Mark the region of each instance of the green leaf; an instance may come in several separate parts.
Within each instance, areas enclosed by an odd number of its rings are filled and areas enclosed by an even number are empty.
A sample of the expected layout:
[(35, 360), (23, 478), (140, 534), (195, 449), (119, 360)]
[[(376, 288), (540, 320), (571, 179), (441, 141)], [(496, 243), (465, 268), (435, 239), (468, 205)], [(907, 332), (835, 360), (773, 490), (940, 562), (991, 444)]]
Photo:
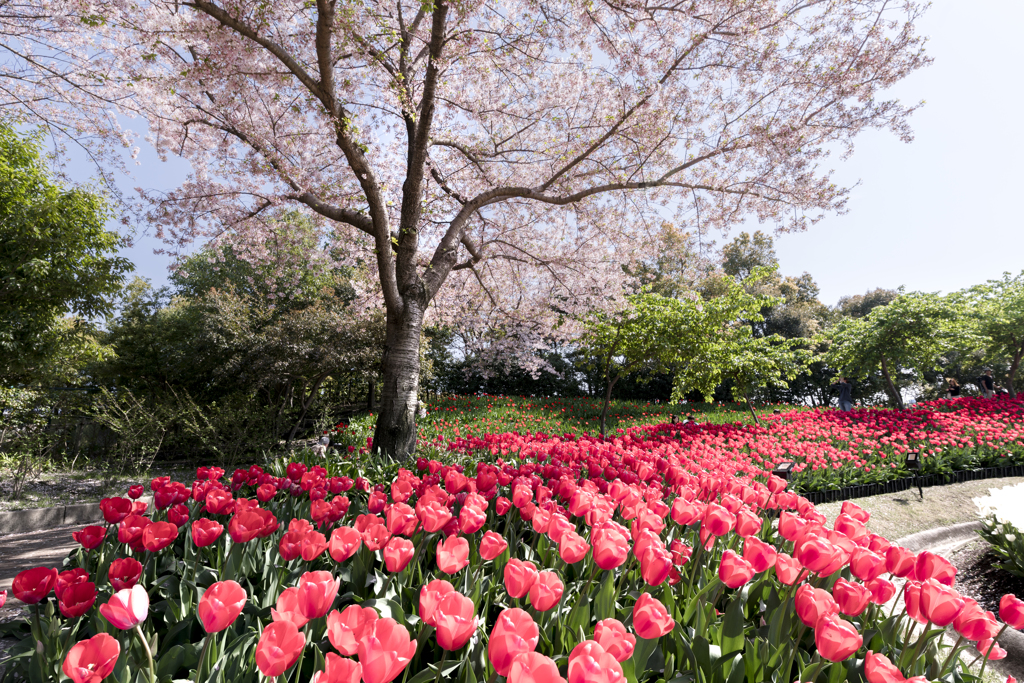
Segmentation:
[(605, 572), (605, 577), (600, 589), (594, 601), (594, 607), (595, 615), (598, 620), (602, 620), (616, 617), (615, 604), (615, 584), (612, 572)]

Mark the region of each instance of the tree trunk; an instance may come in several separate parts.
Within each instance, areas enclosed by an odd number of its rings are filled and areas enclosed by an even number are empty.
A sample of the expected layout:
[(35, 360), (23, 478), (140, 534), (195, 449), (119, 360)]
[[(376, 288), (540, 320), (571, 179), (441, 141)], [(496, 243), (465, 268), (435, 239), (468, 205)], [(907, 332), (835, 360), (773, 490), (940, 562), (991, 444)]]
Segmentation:
[(602, 437), (606, 437), (606, 419), (610, 403), (610, 399), (614, 385), (621, 376), (621, 374), (609, 381), (605, 395), (600, 418), (600, 432)]
[(415, 449), (417, 440), (416, 413), (420, 366), (419, 352), (424, 308), (419, 302), (408, 296), (400, 314), (394, 314), (389, 310), (387, 316), (385, 348), (382, 362), (383, 368), (383, 386), (372, 450), (404, 461), (410, 457)]
[(748, 396), (746, 392), (744, 392), (744, 397), (748, 405), (748, 407), (757, 426), (760, 426), (760, 422), (758, 416), (757, 416), (753, 405)]
[(887, 391), (899, 410), (904, 410), (904, 405), (901, 393), (898, 390), (891, 378), (890, 372), (889, 372), (887, 360), (883, 357), (881, 361), (881, 369), (886, 385)]
[(376, 408), (376, 377), (372, 377), (368, 382), (367, 405), (367, 411), (372, 413)]
[(1024, 356), (1024, 342), (1018, 348), (1016, 353), (1013, 358), (1008, 374), (1007, 383), (1007, 390), (1011, 399), (1016, 398), (1016, 393), (1014, 385), (1015, 375), (1019, 368), (1021, 361)]

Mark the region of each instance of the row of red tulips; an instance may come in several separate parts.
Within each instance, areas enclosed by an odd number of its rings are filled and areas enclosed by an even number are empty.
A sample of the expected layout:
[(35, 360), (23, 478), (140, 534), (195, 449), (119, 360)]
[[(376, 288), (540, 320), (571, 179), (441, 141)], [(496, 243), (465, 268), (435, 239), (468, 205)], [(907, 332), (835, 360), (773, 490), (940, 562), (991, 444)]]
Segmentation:
[[(256, 681), (260, 675), (330, 683), (345, 681), (425, 683), (430, 680), (597, 683), (653, 681), (713, 683), (813, 681), (886, 683), (951, 675), (972, 679), (962, 663), (969, 647), (978, 659), (1004, 656), (996, 641), (1001, 628), (1024, 626), (1024, 603), (1007, 595), (998, 619), (954, 590), (955, 568), (930, 552), (915, 555), (866, 530), (868, 514), (849, 502), (831, 526), (812, 504), (748, 461), (686, 454), (652, 438), (642, 449), (610, 441), (598, 456), (575, 448), (576, 442), (551, 442), (526, 462), (479, 462), (472, 471), (427, 460), (382, 485), (292, 463), (275, 474), (257, 467), (236, 471), (227, 483), (217, 468), (202, 468), (191, 486), (159, 478), (151, 482), (154, 511), (138, 501), (142, 486), (100, 504), (107, 526), (89, 526), (74, 535), (81, 545), (64, 571), (33, 569), (16, 577), (13, 595), (33, 608), (23, 644), (14, 650), (13, 670), (29, 682), (55, 680), (62, 672), (76, 683), (192, 680)], [(940, 636), (947, 625), (961, 637), (952, 648)], [(884, 608), (900, 590), (905, 607)]]

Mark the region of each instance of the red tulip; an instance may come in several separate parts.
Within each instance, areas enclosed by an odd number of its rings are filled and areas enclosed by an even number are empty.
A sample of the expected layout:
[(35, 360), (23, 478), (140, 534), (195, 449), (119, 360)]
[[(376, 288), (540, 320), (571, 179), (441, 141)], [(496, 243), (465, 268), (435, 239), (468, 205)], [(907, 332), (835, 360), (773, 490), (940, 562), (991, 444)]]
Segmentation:
[(844, 501), (841, 507), (841, 514), (845, 514), (859, 522), (865, 524), (870, 520), (870, 513), (857, 505), (849, 501)]
[(143, 495), (145, 490), (144, 486), (140, 485), (131, 485), (128, 490), (128, 495), (130, 499), (135, 500), (139, 498)]
[(228, 532), (234, 542), (239, 544), (246, 543), (260, 536), (264, 529), (266, 521), (258, 509), (246, 509), (235, 513), (230, 519), (228, 525)]
[(353, 656), (357, 654), (359, 644), (375, 622), (379, 619), (378, 613), (372, 608), (368, 607), (364, 608), (357, 605), (351, 605), (341, 612), (334, 610), (327, 616), (327, 634), (332, 645), (344, 655)]
[(564, 591), (564, 584), (553, 571), (540, 571), (536, 580), (530, 588), (528, 593), (531, 605), (540, 612), (548, 611), (560, 601)]
[(1000, 599), (999, 612), (1000, 618), (1011, 627), (1018, 630), (1024, 628), (1024, 602), (1012, 594), (1006, 594)]
[(113, 672), (120, 653), (120, 645), (116, 638), (106, 633), (100, 633), (88, 639), (76, 643), (68, 652), (62, 665), (62, 671), (75, 683), (98, 683)]
[(471, 534), (476, 532), (484, 526), (487, 518), (484, 512), (474, 507), (466, 505), (461, 510), (459, 516), (459, 528), (461, 533), (466, 534)]
[(892, 582), (882, 578), (876, 578), (866, 583), (865, 586), (871, 593), (871, 602), (878, 605), (886, 604), (896, 593), (896, 589)]
[(391, 618), (383, 618), (375, 621), (358, 644), (358, 658), (362, 667), (362, 675), (364, 683), (390, 683), (407, 667), (417, 648), (417, 641), (411, 640), (407, 630)]
[(886, 656), (874, 653), (868, 649), (864, 662), (864, 667), (865, 675), (869, 683), (904, 683), (905, 678), (899, 670)]
[(513, 660), (520, 654), (534, 651), (539, 641), (539, 629), (528, 613), (520, 609), (514, 608), (505, 610), (498, 616), (488, 642), (488, 657), (491, 664), (500, 676), (508, 676)]
[(528, 652), (517, 655), (512, 663), (507, 678), (507, 683), (567, 683), (559, 674), (557, 665), (549, 658), (537, 652)]
[(503, 573), (504, 584), (509, 597), (520, 599), (526, 596), (538, 577), (537, 567), (531, 562), (512, 559), (505, 565)]
[(798, 616), (805, 626), (814, 628), (823, 617), (836, 614), (839, 610), (838, 605), (833, 598), (827, 591), (815, 588), (805, 583), (797, 589), (795, 596), (795, 608)]
[(452, 513), (446, 506), (434, 500), (425, 502), (421, 500), (416, 506), (416, 512), (425, 531), (429, 533), (434, 533), (441, 530), (452, 518)]
[(593, 640), (588, 640), (580, 643), (574, 647), (569, 656), (568, 663), (567, 679), (568, 683), (619, 683), (625, 681), (625, 676), (619, 663), (613, 655), (609, 653), (597, 642)]
[(230, 492), (219, 488), (213, 488), (207, 491), (205, 499), (205, 510), (212, 514), (232, 514), (235, 510), (234, 500)]
[(307, 531), (301, 530), (291, 530), (283, 534), (279, 542), (278, 549), (280, 556), (285, 562), (289, 562), (301, 556), (302, 550), (302, 542)]
[(957, 569), (946, 559), (928, 551), (923, 551), (918, 555), (915, 568), (916, 580), (923, 582), (930, 578), (935, 579), (938, 583), (952, 587)]
[(118, 528), (118, 541), (131, 547), (141, 549), (142, 535), (146, 527), (153, 522), (149, 518), (138, 514), (130, 514), (121, 521)]
[(398, 537), (392, 537), (382, 551), (383, 556), (387, 570), (392, 573), (400, 572), (408, 565), (414, 554), (415, 549), (413, 544), (409, 539)]
[(206, 547), (216, 542), (222, 534), (224, 530), (223, 525), (213, 520), (206, 518), (201, 518), (194, 521), (192, 525), (192, 538), (196, 547)]
[(810, 537), (796, 545), (794, 555), (805, 568), (819, 575), (826, 576), (825, 570), (830, 568), (836, 559), (837, 549), (832, 543), (819, 537)]
[(616, 568), (624, 563), (628, 556), (629, 550), (629, 544), (628, 537), (611, 527), (603, 526), (591, 532), (591, 542), (593, 549), (593, 560), (601, 569), (608, 570)]
[(434, 610), (432, 616), (434, 623), (438, 645), (444, 650), (453, 651), (462, 648), (469, 640), (475, 630), (475, 610), (473, 601), (457, 592), (451, 591), (444, 596)]
[(59, 572), (54, 587), (54, 592), (58, 600), (60, 600), (64, 591), (74, 585), (89, 582), (89, 572), (83, 568), (76, 568)]
[(670, 632), (675, 627), (675, 622), (669, 615), (664, 605), (657, 599), (646, 593), (642, 593), (633, 608), (633, 625), (637, 635), (648, 640), (659, 638)]
[(793, 585), (803, 578), (807, 572), (799, 562), (799, 561), (785, 553), (778, 553), (775, 565), (776, 575), (783, 584), (788, 585)]
[(720, 580), (728, 587), (734, 589), (744, 585), (752, 579), (755, 572), (751, 564), (731, 550), (726, 550), (723, 554), (718, 572)]
[(982, 610), (976, 601), (965, 598), (965, 605), (954, 621), (954, 626), (958, 633), (968, 640), (977, 641), (993, 638), (999, 633), (1000, 627), (993, 613)]
[(130, 629), (143, 622), (148, 617), (149, 597), (145, 589), (137, 584), (131, 588), (120, 590), (110, 597), (108, 602), (100, 606), (99, 611), (114, 627), (123, 630)]
[(109, 524), (118, 524), (131, 513), (133, 508), (132, 501), (124, 498), (116, 497), (114, 498), (105, 498), (100, 501), (99, 506), (106, 522)]
[(705, 511), (701, 524), (701, 530), (706, 531), (712, 535), (718, 537), (723, 536), (733, 530), (736, 523), (736, 517), (725, 508), (715, 503), (709, 503)]
[(404, 503), (399, 502), (392, 505), (386, 514), (387, 527), (391, 534), (395, 535), (410, 536), (414, 534), (419, 524), (419, 520), (414, 509), (410, 506)]
[(187, 523), (191, 515), (191, 513), (187, 505), (180, 502), (167, 511), (167, 520), (180, 528)]
[(850, 570), (852, 575), (865, 582), (875, 579), (886, 571), (886, 559), (865, 548), (857, 548), (852, 554), (850, 558)]
[(63, 590), (58, 600), (59, 610), (63, 616), (70, 619), (82, 616), (93, 606), (97, 593), (94, 583), (90, 582), (72, 584)]
[(776, 562), (778, 554), (774, 546), (768, 544), (752, 536), (744, 539), (743, 557), (753, 568), (755, 573), (761, 573), (774, 566)]
[(825, 615), (815, 627), (815, 644), (818, 651), (823, 658), (833, 662), (843, 661), (856, 652), (863, 643), (863, 638), (854, 626), (834, 615)]
[(108, 574), (108, 578), (115, 591), (119, 591), (132, 588), (136, 585), (141, 575), (143, 567), (139, 561), (133, 558), (120, 558), (112, 561), (109, 568)]
[(419, 615), (422, 621), (427, 625), (434, 626), (434, 613), (442, 598), (456, 589), (447, 581), (438, 579), (430, 582), (421, 587), (419, 603)]
[(438, 543), (436, 551), (436, 560), (439, 569), (447, 574), (455, 574), (469, 564), (469, 544), (466, 538), (457, 536), (449, 536)]
[(922, 624), (926, 624), (928, 620), (924, 615), (921, 608), (921, 584), (908, 580), (904, 589), (904, 600), (907, 612), (909, 617)]
[(595, 626), (594, 639), (620, 663), (632, 657), (636, 642), (636, 637), (629, 633), (621, 622), (612, 618), (598, 621)]
[(302, 613), (299, 608), (299, 592), (297, 587), (290, 587), (281, 592), (276, 603), (275, 607), (271, 609), (272, 621), (289, 621), (295, 624), (297, 628), (302, 628), (309, 621)]
[(106, 534), (106, 529), (101, 526), (91, 525), (85, 527), (81, 530), (72, 533), (72, 537), (76, 542), (80, 543), (85, 550), (89, 550), (94, 549), (104, 542)]
[(1, 608), (5, 605), (7, 598), (8, 593), (6, 589), (2, 590), (4, 591), (0, 591), (0, 608)]
[(298, 581), (298, 599), (299, 611), (308, 619), (314, 619), (325, 616), (330, 610), (337, 595), (340, 585), (340, 580), (333, 577), (329, 571), (315, 571), (303, 574)]
[(938, 582), (935, 578), (930, 578), (921, 584), (920, 597), (921, 613), (933, 624), (940, 627), (944, 627), (950, 624), (964, 607), (964, 600), (955, 590)]
[(146, 526), (142, 533), (141, 540), (143, 547), (148, 551), (153, 552), (157, 552), (170, 545), (177, 539), (178, 528), (175, 524), (168, 522), (156, 522)]
[(327, 539), (323, 534), (316, 531), (309, 531), (304, 535), (300, 545), (301, 555), (304, 561), (310, 562), (320, 556), (327, 548)]
[(17, 574), (12, 583), (12, 592), (13, 596), (26, 604), (37, 604), (47, 598), (51, 591), (55, 588), (59, 572), (53, 568), (40, 567), (23, 571)]
[(269, 678), (273, 678), (282, 674), (296, 663), (306, 644), (305, 637), (291, 621), (275, 621), (264, 628), (263, 632), (258, 642), (255, 653), (255, 661), (260, 671)]
[(746, 508), (742, 508), (736, 514), (736, 522), (735, 529), (738, 535), (744, 538), (752, 537), (759, 532), (763, 524), (762, 518)]
[(227, 580), (214, 583), (205, 591), (197, 606), (197, 614), (207, 634), (221, 632), (233, 624), (245, 606), (247, 599), (247, 594), (240, 584), (232, 580)]
[(914, 578), (916, 560), (916, 556), (910, 551), (904, 548), (897, 546), (891, 546), (886, 552), (886, 571), (900, 578)]
[(362, 676), (362, 668), (358, 662), (342, 657), (334, 653), (326, 653), (325, 658), (325, 670), (314, 673), (310, 683), (359, 683)]
[(833, 586), (832, 594), (842, 613), (849, 616), (859, 616), (866, 609), (871, 597), (871, 593), (865, 586), (839, 578)]
[(362, 532), (362, 540), (368, 549), (372, 551), (380, 550), (390, 539), (392, 535), (385, 524), (379, 522), (368, 525)]
[(989, 638), (981, 641), (976, 644), (976, 649), (984, 655), (987, 655), (987, 660), (996, 661), (1003, 659), (1008, 655), (1007, 651), (999, 646), (998, 643), (993, 644), (993, 639)]
[(257, 498), (260, 502), (265, 503), (273, 499), (277, 492), (277, 488), (270, 483), (258, 486), (256, 494)]
[(362, 536), (356, 529), (347, 526), (343, 526), (335, 529), (332, 533), (328, 548), (331, 557), (337, 562), (343, 562), (353, 556), (359, 549), (362, 543)]
[(480, 543), (479, 552), (482, 559), (486, 561), (494, 560), (508, 549), (508, 543), (499, 535), (492, 531), (486, 531), (483, 536)]

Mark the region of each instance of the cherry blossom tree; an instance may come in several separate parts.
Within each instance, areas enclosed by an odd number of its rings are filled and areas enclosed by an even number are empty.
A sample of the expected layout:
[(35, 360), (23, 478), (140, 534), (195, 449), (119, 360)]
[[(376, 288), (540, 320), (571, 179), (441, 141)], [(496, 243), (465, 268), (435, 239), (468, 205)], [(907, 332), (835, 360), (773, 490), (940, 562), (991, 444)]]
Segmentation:
[(493, 349), (530, 348), (552, 333), (571, 335), (584, 311), (621, 305), (622, 266), (644, 252), (666, 219), (695, 232), (723, 229), (752, 215), (783, 230), (800, 230), (830, 212), (843, 211), (847, 192), (832, 182), (826, 157), (851, 151), (853, 138), (865, 128), (886, 128), (909, 142), (908, 106), (882, 96), (882, 91), (928, 62), (913, 26), (923, 8), (914, 0), (585, 0), (409, 1), (261, 0), (95, 0), (81, 5), (89, 28), (70, 37), (106, 78), (102, 97), (122, 114), (143, 117), (157, 151), (190, 159), (194, 172), (186, 183), (166, 193), (145, 192), (152, 219), (172, 245), (207, 239), (259, 242), (272, 223), (262, 218), (283, 204), (299, 208), (320, 221), (326, 249), (341, 261), (368, 267), (376, 284), (364, 300), (386, 308), (387, 338), (375, 448), (403, 458), (414, 449), (420, 338), (426, 314), (482, 331)]

